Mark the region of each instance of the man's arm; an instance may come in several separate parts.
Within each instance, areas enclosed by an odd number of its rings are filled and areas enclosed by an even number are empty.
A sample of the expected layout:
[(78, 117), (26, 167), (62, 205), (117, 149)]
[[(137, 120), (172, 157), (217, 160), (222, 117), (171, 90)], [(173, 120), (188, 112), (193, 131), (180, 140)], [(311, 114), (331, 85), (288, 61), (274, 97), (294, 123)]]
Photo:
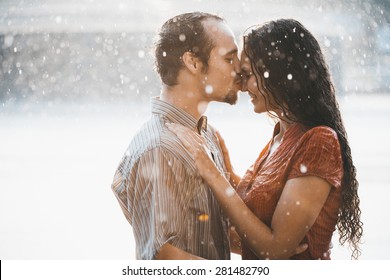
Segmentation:
[(174, 246), (168, 243), (165, 243), (160, 249), (156, 255), (156, 260), (203, 260), (199, 256), (193, 255)]
[(140, 256), (144, 259), (176, 259), (180, 258), (185, 259), (194, 259), (194, 257), (186, 256), (184, 251), (180, 253), (179, 248), (185, 248), (183, 237), (184, 223), (187, 210), (185, 201), (189, 199), (190, 194), (187, 192), (183, 192), (183, 186), (187, 170), (177, 158), (160, 147), (148, 151), (143, 154), (139, 161), (137, 171), (132, 177), (134, 178), (135, 195), (133, 199), (129, 198), (132, 202), (134, 215), (133, 220), (133, 230), (137, 246), (140, 250)]

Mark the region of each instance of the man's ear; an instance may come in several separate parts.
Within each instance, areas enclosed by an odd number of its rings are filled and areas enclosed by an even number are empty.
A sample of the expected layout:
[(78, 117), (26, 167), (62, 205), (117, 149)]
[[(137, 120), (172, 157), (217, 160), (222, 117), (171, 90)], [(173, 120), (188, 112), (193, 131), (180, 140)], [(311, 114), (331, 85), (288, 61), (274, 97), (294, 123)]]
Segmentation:
[(195, 74), (196, 73), (200, 71), (201, 71), (202, 66), (202, 62), (191, 52), (187, 51), (182, 56), (182, 60), (185, 66), (190, 72)]

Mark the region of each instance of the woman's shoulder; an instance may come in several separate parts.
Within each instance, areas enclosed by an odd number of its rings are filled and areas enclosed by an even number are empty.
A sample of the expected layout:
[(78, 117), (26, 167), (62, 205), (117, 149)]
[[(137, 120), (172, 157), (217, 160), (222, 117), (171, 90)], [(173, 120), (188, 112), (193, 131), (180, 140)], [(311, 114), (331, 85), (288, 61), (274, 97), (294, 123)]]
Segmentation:
[(308, 132), (314, 133), (318, 133), (331, 134), (335, 136), (337, 136), (337, 135), (336, 131), (332, 128), (328, 126), (322, 125), (320, 126), (316, 126), (308, 130)]
[(310, 128), (308, 128), (304, 134), (303, 133), (302, 139), (311, 139), (311, 141), (315, 140), (320, 141), (324, 141), (329, 142), (327, 141), (332, 141), (331, 139), (338, 141), (338, 137), (336, 131), (332, 128), (327, 126), (321, 125), (322, 126), (317, 126)]
[(295, 147), (295, 150), (308, 152), (309, 151), (319, 152), (321, 150), (333, 153), (340, 154), (340, 143), (336, 131), (332, 128), (324, 125), (312, 127), (306, 127), (302, 125), (298, 136), (294, 140), (293, 146)]

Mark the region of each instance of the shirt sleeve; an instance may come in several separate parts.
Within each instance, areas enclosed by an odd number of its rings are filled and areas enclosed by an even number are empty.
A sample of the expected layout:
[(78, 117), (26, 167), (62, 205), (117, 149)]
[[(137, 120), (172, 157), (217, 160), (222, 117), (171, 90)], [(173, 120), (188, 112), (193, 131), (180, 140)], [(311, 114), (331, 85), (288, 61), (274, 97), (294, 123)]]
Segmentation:
[(337, 188), (340, 187), (343, 174), (343, 164), (342, 162), (340, 146), (337, 135), (333, 130), (327, 127), (317, 127), (308, 131), (303, 137), (292, 159), (291, 166), (291, 171), (289, 174), (287, 179), (311, 175), (319, 177), (327, 181), (333, 186)]
[(136, 168), (133, 168), (132, 175), (133, 179), (129, 188), (128, 199), (132, 215), (132, 226), (137, 246), (137, 250), (141, 259), (153, 259), (161, 247), (167, 242), (179, 248), (185, 249), (181, 239), (186, 211), (185, 208), (190, 197), (188, 193), (184, 192), (186, 181), (186, 170), (181, 162), (175, 157), (158, 147), (143, 154), (138, 163)]

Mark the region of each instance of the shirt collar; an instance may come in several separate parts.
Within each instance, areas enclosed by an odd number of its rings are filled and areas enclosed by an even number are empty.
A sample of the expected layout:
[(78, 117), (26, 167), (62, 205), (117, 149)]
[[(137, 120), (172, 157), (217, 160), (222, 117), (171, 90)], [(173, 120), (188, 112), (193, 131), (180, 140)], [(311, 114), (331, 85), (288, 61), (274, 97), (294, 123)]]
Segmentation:
[(151, 109), (153, 114), (164, 115), (169, 121), (180, 124), (189, 128), (193, 129), (198, 127), (198, 125), (207, 131), (207, 117), (203, 116), (197, 121), (192, 115), (181, 109), (167, 102), (162, 100), (158, 97), (153, 97), (151, 100)]
[[(299, 123), (294, 123), (290, 125), (285, 132), (283, 137), (282, 140), (290, 137), (290, 135), (292, 135), (299, 132), (298, 131), (302, 132), (301, 133), (306, 131), (307, 129), (305, 126)], [(280, 122), (279, 122), (274, 126), (273, 137), (275, 137), (280, 131)]]

